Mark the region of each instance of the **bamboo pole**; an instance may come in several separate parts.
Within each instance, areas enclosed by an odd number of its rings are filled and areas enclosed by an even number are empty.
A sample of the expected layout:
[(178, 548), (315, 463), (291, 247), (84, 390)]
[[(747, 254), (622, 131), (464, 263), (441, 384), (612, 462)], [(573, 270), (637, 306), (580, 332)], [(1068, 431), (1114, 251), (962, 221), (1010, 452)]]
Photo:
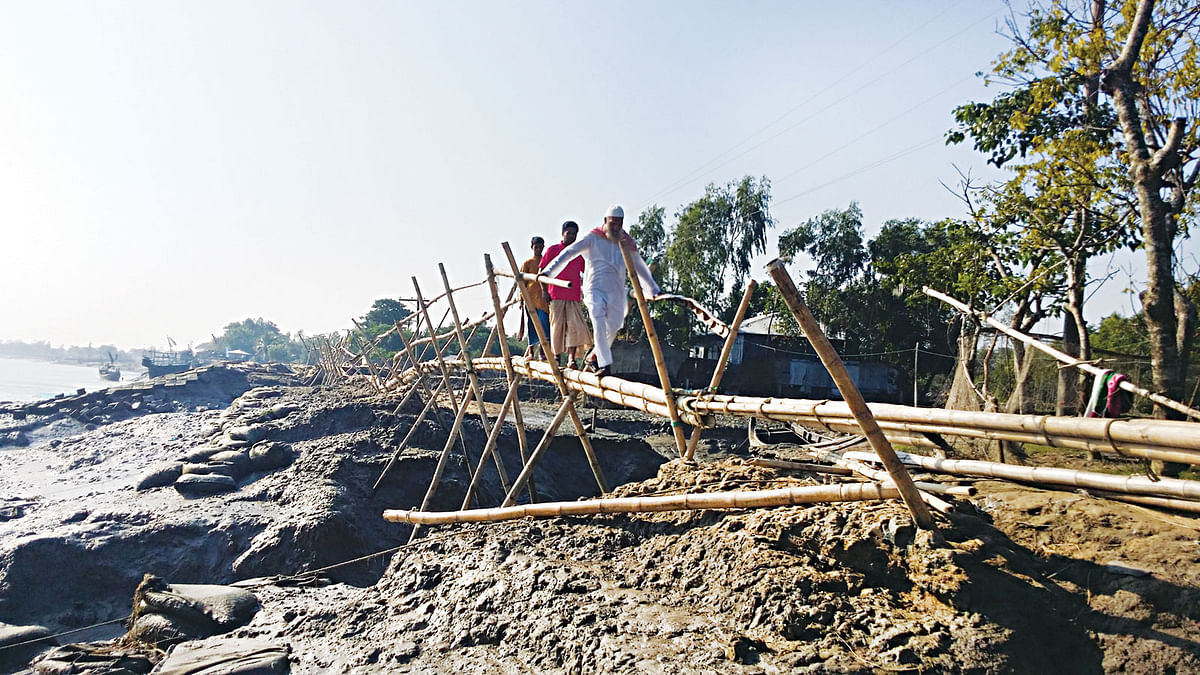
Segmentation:
[(781, 261), (777, 259), (767, 264), (767, 270), (806, 336), (830, 374), (871, 446), (882, 459), (885, 469), (899, 490), (917, 525), (926, 530), (934, 529), (934, 521), (920, 493), (884, 435), (837, 353), (827, 339), (808, 309)]
[(433, 395), (429, 397), (422, 410), (411, 425), (407, 434), (397, 447), (375, 483), (371, 489), (371, 494), (374, 495), (386, 476), (400, 456), (423, 421), (428, 413), (436, 404), (437, 396), (442, 390), (443, 384), (439, 384)]
[(552, 441), (559, 427), (573, 408), (575, 392), (567, 392), (554, 417), (546, 429), (538, 444), (532, 452), (529, 459), (524, 465), (521, 473), (515, 480), (512, 488), (506, 496), (501, 506), (506, 507), (515, 504), (518, 496), (526, 483), (532, 480), (533, 472), (537, 463)]
[[(432, 392), (424, 376), (417, 377), (417, 386), (410, 390), (410, 393), (417, 390), (418, 387), (423, 390), (427, 397), (431, 399), (435, 399), (437, 395), (436, 390)], [(404, 335), (402, 331), (398, 331), (406, 352), (415, 364), (419, 363), (414, 350), (408, 337)], [(435, 420), (441, 429), (448, 430), (448, 426), (442, 416), (440, 409), (434, 408)], [(435, 342), (433, 346), (435, 357), (439, 362), (442, 358), (442, 350)], [(453, 399), (453, 389), (447, 388), (451, 393)], [(442, 387), (438, 386), (437, 391), (441, 391)], [(424, 356), (424, 349), (421, 355)]]
[[(951, 428), (1017, 432), (1038, 435), (1044, 445), (1061, 445), (1058, 439), (1073, 438), (1092, 441), (1117, 448), (1125, 445), (1156, 446), (1175, 449), (1200, 451), (1200, 437), (1193, 422), (1150, 419), (1113, 419), (1032, 415), (951, 410), (939, 408), (915, 408), (893, 404), (873, 403), (868, 406), (877, 420), (904, 423), (917, 423)], [(849, 406), (843, 401), (792, 399), (769, 399), (720, 395), (711, 395), (687, 400), (685, 406), (701, 413), (714, 414), (750, 415), (784, 421), (810, 421), (845, 420), (852, 417)]]
[(567, 502), (556, 502), (489, 509), (478, 509), (453, 512), (423, 512), (396, 510), (385, 510), (382, 517), (390, 522), (424, 524), (441, 524), (475, 522), (491, 522), (529, 517), (556, 517), (619, 513), (638, 513), (685, 510), (762, 508), (845, 501), (879, 501), (899, 498), (897, 489), (870, 483), (847, 483), (843, 484), (808, 486), (769, 490), (602, 499)]
[[(724, 343), (708, 388), (708, 393), (715, 393), (720, 385), (736, 340), (739, 334), (740, 327), (757, 284), (752, 278), (748, 283), (741, 301), (737, 309)], [(695, 426), (688, 441), (685, 457), (688, 462), (693, 461), (695, 452), (702, 432), (702, 427)]]
[[(612, 376), (601, 378), (593, 374), (571, 369), (560, 369), (561, 375), (569, 389), (663, 417), (669, 417), (664, 393), (657, 387)], [(549, 363), (513, 355), (513, 367), (524, 376), (552, 383), (556, 383)], [(709, 424), (700, 416), (681, 409), (680, 415), (689, 425), (704, 426)], [(496, 358), (475, 360), (478, 368), (493, 370), (501, 370), (502, 362)]]
[(647, 338), (649, 342), (663, 391), (667, 394), (667, 405), (671, 428), (680, 458), (687, 456), (687, 445), (675, 399), (671, 394), (672, 390), (669, 374), (662, 351), (641, 285), (641, 281), (637, 274), (629, 251), (623, 241), (619, 241), (618, 245), (623, 257), (625, 267), (633, 288), (636, 301), (643, 320)]
[[(967, 305), (947, 295), (929, 287), (922, 287), (924, 293), (945, 303), (964, 313), (981, 319), (999, 331), (1072, 367), (1078, 368), (1094, 376), (1103, 376), (1104, 370), (1084, 361), (1078, 359), (1051, 347), (994, 319), (985, 312), (974, 310)], [(1161, 406), (1175, 411), (1194, 419), (1200, 419), (1200, 411), (1157, 393), (1148, 390), (1127, 380), (1119, 383), (1120, 388), (1131, 393), (1148, 399)]]
[[(522, 272), (520, 276), (521, 280), (538, 282), (544, 285), (551, 285), (566, 288), (573, 288), (570, 281), (539, 274), (526, 273)], [(510, 278), (514, 278), (513, 274), (501, 271), (495, 271), (491, 277), (498, 276)]]
[[(440, 455), (431, 481), (423, 498), (420, 509), (422, 512), (427, 510), (438, 487), (451, 451), (459, 435), (468, 407), (470, 394), (468, 390), (464, 396), (461, 403), (458, 407), (451, 430)], [(409, 539), (410, 544), (416, 539), (419, 529), (419, 525), (415, 525)]]
[(1124, 494), (1100, 490), (1088, 490), (1088, 493), (1094, 496), (1125, 502), (1142, 506), (1148, 506), (1173, 510), (1190, 513), (1200, 513), (1200, 502), (1183, 499)]
[[(437, 345), (436, 338), (434, 338), (435, 354), (437, 363), (442, 375), (444, 381), (450, 394), (452, 410), (457, 414), (456, 402), (458, 397), (456, 392), (450, 382), (449, 372), (445, 361), (436, 347)], [(429, 316), (427, 305), (424, 301), (417, 278), (414, 276), (412, 280), (418, 300), (417, 304), (420, 309), (430, 333), (431, 337), (436, 335), (436, 331)]]
[[(480, 421), (485, 434), (491, 436), (491, 426), (485, 408), (485, 404), (477, 374), (473, 367), (468, 342), (463, 333), (462, 326), (446, 271), (442, 263), (438, 263), (439, 270), (446, 289), (446, 299), (450, 308), (456, 335), (460, 345), (460, 350), (466, 369), (470, 392), (478, 404)], [(509, 483), (506, 471), (499, 453), (494, 452), (494, 444), (491, 450), (491, 455), (495, 463), (502, 487), (507, 491)]]
[[(1098, 489), (1121, 493), (1200, 499), (1200, 481), (1164, 478), (1154, 481), (1144, 476), (1127, 476), (1049, 467), (1028, 467), (976, 460), (961, 460), (943, 459), (898, 452), (901, 461), (928, 471), (961, 475), (976, 476), (1089, 489)], [(846, 456), (865, 461), (878, 461), (871, 453), (849, 452)]]
[[(640, 383), (633, 382), (612, 376), (600, 378), (593, 374), (571, 369), (562, 369), (561, 373), (568, 389), (613, 402), (627, 407), (663, 417), (668, 417), (668, 412), (659, 389)], [(555, 383), (549, 364), (543, 361), (536, 361), (514, 355), (512, 359), (514, 370), (529, 378)], [(502, 362), (497, 359), (476, 359), (476, 366), (483, 369), (498, 370), (502, 368)], [(687, 423), (698, 426), (704, 424), (702, 417), (682, 411), (681, 415)]]
[(830, 465), (765, 458), (752, 458), (745, 461), (749, 464), (760, 467), (810, 472), (846, 476), (854, 475), (852, 470), (842, 467)]
[[(509, 385), (508, 391), (500, 410), (497, 421), (489, 434), (478, 464), (471, 474), (470, 481), (461, 508), (465, 511), (469, 506), (483, 472), (483, 468), (489, 453), (495, 456), (495, 447), (503, 427), (503, 422), (516, 398), (520, 381), (519, 376), (514, 376)], [(505, 494), (511, 489), (506, 480), (502, 484)]]
[[(500, 303), (498, 287), (495, 280), (495, 271), (490, 255), (485, 253), (483, 257), (496, 319), (496, 330), (500, 345), (501, 357), (503, 359), (505, 376), (510, 386), (515, 386), (520, 377), (514, 370), (504, 325), (505, 309)], [(523, 467), (528, 461), (528, 442), (519, 398), (515, 398), (512, 405), (519, 452)], [(535, 484), (531, 477), (528, 484), (530, 502), (538, 502)], [(517, 289), (517, 284), (514, 284), (510, 298)], [(501, 417), (501, 423), (505, 418)]]
[(362, 359), (366, 362), (367, 367), (372, 376), (372, 382), (378, 392), (382, 394), (385, 393), (376, 370), (370, 359), (367, 350), (370, 349), (374, 352), (374, 345), (370, 340), (366, 333), (361, 327), (356, 320), (352, 318), (352, 322), (363, 341), (363, 351), (361, 355)]
[[(570, 394), (548, 339), (540, 321), (536, 319), (535, 311), (532, 307), (530, 291), (524, 284), (518, 284), (525, 304), (526, 311), (533, 320), (531, 322), (539, 337), (539, 342), (549, 364), (561, 396), (567, 404), (566, 407), (601, 493), (607, 493), (608, 489), (604, 476), (583, 424), (574, 406), (574, 396)], [(510, 264), (514, 275), (521, 274), (521, 270), (507, 242), (503, 242), (502, 247)], [(530, 463), (537, 460), (531, 454)]]

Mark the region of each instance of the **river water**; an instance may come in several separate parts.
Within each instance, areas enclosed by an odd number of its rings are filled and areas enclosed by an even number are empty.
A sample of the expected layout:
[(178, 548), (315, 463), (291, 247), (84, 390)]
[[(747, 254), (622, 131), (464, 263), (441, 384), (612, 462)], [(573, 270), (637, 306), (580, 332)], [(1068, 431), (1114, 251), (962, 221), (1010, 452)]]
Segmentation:
[[(59, 393), (73, 395), (80, 387), (90, 391), (114, 386), (120, 383), (102, 379), (98, 372), (98, 365), (82, 365), (0, 357), (0, 401), (35, 401), (53, 397)], [(130, 371), (122, 370), (121, 383), (131, 380), (146, 372), (139, 367)]]

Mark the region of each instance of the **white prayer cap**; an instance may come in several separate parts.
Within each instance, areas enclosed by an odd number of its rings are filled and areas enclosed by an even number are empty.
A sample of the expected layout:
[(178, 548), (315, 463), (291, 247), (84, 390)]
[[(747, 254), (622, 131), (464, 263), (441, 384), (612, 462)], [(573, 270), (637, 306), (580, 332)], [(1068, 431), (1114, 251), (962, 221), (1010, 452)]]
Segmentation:
[(608, 209), (606, 213), (606, 217), (610, 217), (623, 218), (624, 214), (623, 208), (617, 204), (612, 204)]

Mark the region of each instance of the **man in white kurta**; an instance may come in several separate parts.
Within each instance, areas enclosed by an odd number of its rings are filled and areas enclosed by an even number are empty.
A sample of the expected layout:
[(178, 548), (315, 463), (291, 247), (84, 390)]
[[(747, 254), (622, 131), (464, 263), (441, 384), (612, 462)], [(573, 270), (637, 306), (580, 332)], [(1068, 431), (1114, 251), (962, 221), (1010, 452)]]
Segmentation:
[(620, 246), (625, 245), (630, 252), (634, 267), (645, 295), (650, 298), (659, 295), (660, 290), (629, 234), (623, 230), (623, 208), (614, 204), (607, 211), (603, 226), (592, 230), (565, 248), (541, 272), (547, 276), (556, 277), (572, 259), (582, 256), (586, 264), (582, 287), (582, 298), (588, 309), (592, 321), (596, 367), (601, 374), (606, 374), (613, 360), (611, 347), (616, 334), (623, 324), (628, 306), (625, 281), (626, 270)]

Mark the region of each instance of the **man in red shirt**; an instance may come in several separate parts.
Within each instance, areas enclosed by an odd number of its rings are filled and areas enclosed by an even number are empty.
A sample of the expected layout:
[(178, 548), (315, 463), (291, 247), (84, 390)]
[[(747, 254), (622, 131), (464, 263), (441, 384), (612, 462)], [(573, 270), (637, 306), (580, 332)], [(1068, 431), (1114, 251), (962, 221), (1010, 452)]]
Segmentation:
[[(584, 316), (581, 289), (585, 262), (582, 257), (575, 257), (556, 278), (572, 282), (572, 286), (568, 288), (546, 284), (550, 299), (549, 313), (551, 345), (557, 359), (564, 353), (568, 356), (568, 366), (576, 367), (576, 359), (582, 360), (591, 346), (591, 331)], [(567, 246), (575, 242), (580, 228), (574, 221), (566, 221), (562, 227), (562, 242), (551, 246), (546, 250), (541, 260), (541, 267), (545, 268)]]

